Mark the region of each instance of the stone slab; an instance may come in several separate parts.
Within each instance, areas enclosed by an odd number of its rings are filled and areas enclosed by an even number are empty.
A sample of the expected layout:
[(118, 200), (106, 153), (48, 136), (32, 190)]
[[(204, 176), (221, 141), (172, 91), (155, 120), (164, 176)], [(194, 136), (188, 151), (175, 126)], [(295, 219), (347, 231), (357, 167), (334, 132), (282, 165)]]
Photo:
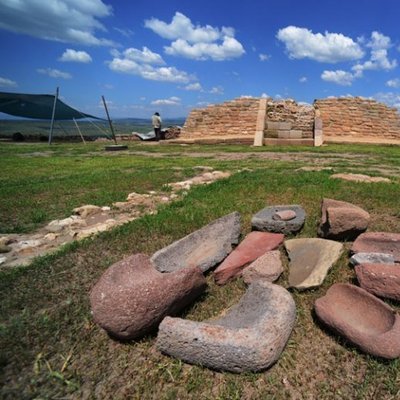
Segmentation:
[(224, 259), (232, 250), (232, 245), (238, 243), (240, 232), (240, 215), (237, 211), (216, 220), (196, 231), (158, 251), (151, 257), (151, 261), (157, 270), (161, 272), (170, 272), (191, 266), (197, 266), (204, 272), (213, 267)]
[(283, 267), (280, 252), (279, 250), (273, 250), (275, 251), (270, 251), (261, 256), (254, 261), (248, 266), (244, 268), (241, 274), (245, 283), (249, 284), (255, 281), (260, 280), (264, 280), (269, 282), (273, 282), (277, 280), (283, 271)]
[(245, 238), (239, 245), (217, 268), (214, 273), (215, 280), (217, 284), (224, 284), (232, 278), (240, 274), (243, 268), (248, 264), (255, 260), (262, 255), (269, 251), (277, 249), (283, 242), (284, 236), (283, 234), (264, 232), (257, 232), (255, 231), (248, 234)]
[(317, 287), (322, 284), (329, 270), (341, 255), (344, 246), (338, 242), (330, 240), (314, 238), (302, 238), (298, 239), (285, 240), (284, 244), (290, 260), (289, 267), (289, 286), (302, 290), (303, 289)]
[(393, 265), (394, 263), (394, 258), (391, 254), (381, 253), (368, 253), (360, 252), (360, 253), (353, 254), (349, 260), (349, 261), (351, 265), (355, 266), (359, 264), (386, 264)]

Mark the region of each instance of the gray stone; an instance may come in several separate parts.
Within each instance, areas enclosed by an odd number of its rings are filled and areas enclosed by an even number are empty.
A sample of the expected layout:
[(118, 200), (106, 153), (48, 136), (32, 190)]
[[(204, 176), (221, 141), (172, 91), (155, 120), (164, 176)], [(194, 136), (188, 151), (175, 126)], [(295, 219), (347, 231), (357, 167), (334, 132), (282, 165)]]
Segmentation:
[(321, 221), (318, 230), (318, 235), (324, 238), (336, 240), (352, 240), (367, 229), (369, 223), (370, 217), (369, 213), (359, 207), (347, 202), (324, 198), (322, 202), (322, 212)]
[[(287, 234), (297, 233), (301, 230), (304, 224), (306, 215), (304, 209), (298, 205), (276, 205), (278, 206), (267, 207), (256, 213), (251, 220), (253, 230), (263, 231)], [(281, 211), (293, 211), (296, 213), (296, 217), (287, 221), (285, 220), (274, 218)]]
[(147, 255), (141, 254), (136, 254), (118, 262), (107, 269), (93, 288), (90, 294), (90, 302), (94, 321), (104, 329), (112, 336), (123, 340), (139, 338), (156, 328), (163, 318), (167, 315), (174, 315), (194, 301), (206, 288), (206, 281), (201, 271), (196, 267), (183, 269), (172, 273), (162, 274), (153, 268)]
[(251, 284), (241, 300), (218, 319), (201, 322), (197, 322), (183, 319), (166, 317), (160, 325), (156, 344), (158, 349), (164, 353), (189, 363), (201, 365), (209, 368), (234, 372), (259, 371), (266, 369), (279, 359), (293, 328), (295, 320), (295, 303), (289, 292), (281, 286), (262, 281), (258, 281)]
[(369, 253), (361, 252), (353, 255), (349, 260), (351, 265), (355, 266), (361, 264), (387, 264), (391, 265), (394, 264), (394, 259), (393, 255), (384, 253)]
[(257, 280), (265, 280), (271, 282), (277, 280), (283, 271), (283, 267), (281, 259), (279, 250), (275, 250), (273, 251), (269, 251), (263, 255), (258, 258), (242, 271), (242, 276), (244, 281), (249, 284)]
[(191, 266), (197, 266), (204, 272), (213, 267), (224, 259), (232, 250), (232, 244), (237, 244), (239, 239), (240, 231), (240, 215), (237, 211), (216, 220), (202, 228), (158, 251), (151, 257), (151, 261), (157, 270), (161, 272), (169, 272), (174, 271)]
[(337, 283), (333, 285), (327, 292), (326, 295), (316, 300), (315, 305), (315, 311), (318, 318), (326, 325), (337, 333), (342, 336), (365, 352), (372, 355), (383, 358), (392, 359), (400, 357), (400, 316), (384, 302), (360, 287), (354, 285)]
[(332, 265), (337, 261), (341, 254), (343, 247), (341, 243), (329, 240), (313, 238), (296, 239), (286, 240), (284, 244), (290, 260), (289, 269), (289, 285), (298, 289), (305, 289), (315, 287), (321, 285)]

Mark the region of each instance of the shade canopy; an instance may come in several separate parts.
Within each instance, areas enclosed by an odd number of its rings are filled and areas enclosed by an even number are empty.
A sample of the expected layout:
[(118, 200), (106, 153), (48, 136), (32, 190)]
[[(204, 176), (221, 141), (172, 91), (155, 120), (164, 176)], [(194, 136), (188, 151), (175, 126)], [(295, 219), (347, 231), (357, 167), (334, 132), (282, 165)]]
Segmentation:
[[(55, 96), (53, 95), (26, 94), (14, 93), (0, 92), (0, 112), (20, 117), (39, 119), (52, 119)], [(102, 119), (79, 111), (69, 106), (57, 98), (54, 119), (57, 120), (66, 120), (87, 118)]]

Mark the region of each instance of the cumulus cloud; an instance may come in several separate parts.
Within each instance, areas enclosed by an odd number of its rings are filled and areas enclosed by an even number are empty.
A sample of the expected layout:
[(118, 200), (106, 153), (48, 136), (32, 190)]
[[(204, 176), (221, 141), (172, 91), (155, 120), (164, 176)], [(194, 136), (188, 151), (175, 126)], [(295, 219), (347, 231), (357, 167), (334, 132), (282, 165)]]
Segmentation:
[(18, 86), (16, 82), (12, 80), (6, 78), (0, 77), (0, 87), (10, 88)]
[(185, 90), (192, 91), (201, 91), (203, 90), (201, 84), (198, 82), (194, 83), (192, 83), (184, 87)]
[(47, 68), (43, 68), (41, 69), (37, 69), (37, 72), (48, 76), (54, 78), (71, 79), (72, 77), (71, 73), (63, 72), (57, 69)]
[(324, 70), (321, 76), (321, 78), (326, 81), (334, 83), (339, 85), (346, 86), (350, 86), (355, 78), (353, 74), (352, 73), (341, 70), (332, 71), (328, 70)]
[(88, 63), (92, 62), (92, 58), (91, 57), (87, 52), (83, 51), (78, 51), (71, 49), (66, 49), (65, 51), (59, 59), (59, 61), (66, 62), (71, 62)]
[(155, 100), (151, 102), (151, 105), (156, 105), (161, 106), (165, 105), (172, 106), (176, 106), (181, 105), (181, 99), (178, 97), (173, 96), (167, 99), (161, 99)]
[(302, 83), (306, 83), (308, 79), (307, 77), (303, 76), (304, 77), (299, 78), (299, 82)]
[(164, 66), (165, 62), (159, 54), (153, 52), (145, 46), (142, 50), (130, 48), (121, 53), (114, 49), (112, 50), (113, 60), (109, 62), (109, 67), (112, 71), (136, 75), (140, 76), (145, 79), (159, 81), (183, 83), (188, 83), (195, 78), (184, 71), (181, 71), (173, 67)]
[(165, 47), (165, 52), (169, 55), (180, 56), (191, 59), (200, 60), (204, 60), (211, 59), (215, 61), (221, 61), (239, 57), (245, 53), (245, 51), (241, 43), (234, 37), (235, 33), (234, 29), (229, 27), (216, 28), (209, 25), (204, 26), (194, 25), (189, 18), (180, 12), (176, 12), (170, 24), (155, 18), (145, 21), (145, 26), (160, 36), (173, 41), (170, 45)]
[(389, 61), (388, 54), (388, 50), (392, 45), (390, 37), (386, 36), (379, 32), (376, 31), (372, 32), (370, 41), (367, 43), (367, 47), (371, 48), (371, 52), (370, 59), (363, 63), (359, 63), (355, 65), (352, 69), (357, 77), (361, 77), (364, 71), (369, 70), (386, 70), (386, 71), (394, 69), (397, 65), (397, 61), (394, 59)]
[(388, 80), (386, 83), (386, 86), (393, 88), (400, 88), (400, 80), (399, 78), (395, 78), (395, 79)]
[(0, 9), (0, 29), (4, 29), (15, 33), (28, 35), (43, 39), (48, 40), (70, 43), (78, 43), (86, 45), (111, 46), (116, 44), (110, 40), (95, 36), (98, 31), (106, 32), (106, 30), (100, 19), (110, 16), (112, 12), (111, 6), (107, 5), (101, 0), (52, 0), (40, 1), (14, 1), (2, 2)]
[(276, 37), (285, 44), (289, 57), (295, 59), (299, 59), (308, 58), (320, 62), (335, 63), (363, 58), (364, 53), (360, 46), (350, 38), (340, 33), (333, 33), (325, 32), (324, 34), (318, 33), (314, 34), (311, 30), (294, 26), (289, 26), (279, 30)]

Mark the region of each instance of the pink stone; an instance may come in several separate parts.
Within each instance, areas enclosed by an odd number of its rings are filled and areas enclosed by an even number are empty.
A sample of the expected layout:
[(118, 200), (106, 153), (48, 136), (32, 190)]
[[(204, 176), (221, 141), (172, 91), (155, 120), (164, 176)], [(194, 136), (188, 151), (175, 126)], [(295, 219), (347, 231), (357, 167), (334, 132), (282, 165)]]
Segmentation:
[(317, 316), (321, 320), (329, 327), (365, 352), (375, 356), (390, 359), (400, 357), (400, 316), (391, 308), (385, 303), (365, 290), (355, 285), (338, 283), (331, 286), (327, 291), (326, 295), (316, 300), (315, 305), (315, 311)]
[(354, 253), (364, 252), (367, 253), (384, 253), (392, 255), (396, 263), (400, 263), (400, 233), (380, 232), (367, 232), (360, 235), (353, 244), (351, 251)]
[(378, 296), (396, 300), (400, 300), (400, 266), (381, 264), (360, 264), (355, 267), (357, 278), (361, 287), (369, 292)]
[(245, 238), (231, 254), (221, 263), (215, 271), (215, 279), (217, 284), (224, 284), (230, 279), (239, 274), (245, 266), (267, 252), (276, 249), (283, 243), (284, 235), (274, 233), (253, 231), (246, 236)]
[(254, 261), (248, 266), (243, 269), (242, 274), (243, 279), (248, 285), (254, 281), (259, 280), (264, 280), (269, 282), (273, 282), (278, 279), (282, 272), (283, 272), (283, 268), (279, 250), (273, 250), (275, 251), (270, 251), (261, 256)]
[(288, 221), (293, 219), (296, 218), (296, 212), (292, 210), (280, 210), (282, 211), (278, 211), (273, 215), (272, 219), (277, 220)]
[(156, 328), (165, 316), (175, 314), (188, 305), (206, 289), (206, 281), (200, 269), (196, 267), (191, 267), (168, 273), (161, 273), (154, 269), (147, 255), (141, 254), (136, 254), (116, 263), (106, 270), (91, 291), (90, 298), (92, 313), (94, 321), (114, 337), (125, 340), (138, 338)]

